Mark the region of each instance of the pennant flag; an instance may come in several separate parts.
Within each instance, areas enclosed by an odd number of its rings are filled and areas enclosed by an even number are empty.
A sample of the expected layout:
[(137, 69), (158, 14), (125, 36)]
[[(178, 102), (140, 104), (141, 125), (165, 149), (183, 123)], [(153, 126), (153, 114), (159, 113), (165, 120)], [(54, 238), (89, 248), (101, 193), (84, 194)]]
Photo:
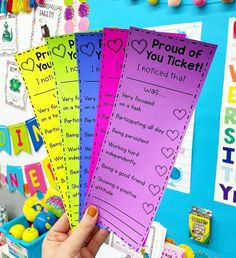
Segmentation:
[(0, 165), (0, 186), (3, 185), (3, 186), (7, 184), (6, 171), (6, 167), (2, 165)]
[(47, 177), (49, 183), (52, 188), (55, 188), (56, 184), (55, 182), (55, 178), (52, 170), (49, 158), (48, 156), (46, 159), (42, 160), (42, 163), (44, 171)]
[(10, 133), (13, 145), (14, 150), (14, 154), (17, 155), (22, 151), (24, 151), (30, 154), (31, 154), (31, 149), (28, 134), (26, 126), (24, 123), (21, 123), (17, 124), (9, 126)]
[(40, 132), (38, 124), (35, 117), (30, 119), (25, 122), (29, 133), (30, 134), (32, 143), (33, 143), (34, 149), (36, 152), (40, 149), (43, 144), (43, 139)]
[(3, 185), (3, 186), (7, 184), (7, 180), (5, 175), (1, 173), (0, 174), (0, 186)]
[(10, 155), (11, 155), (11, 145), (10, 134), (8, 128), (9, 127), (4, 126), (0, 126), (0, 151), (4, 151)]
[(38, 163), (27, 165), (24, 166), (25, 170), (25, 173), (27, 181), (30, 194), (33, 195), (35, 192), (40, 191), (45, 193), (47, 191), (47, 187), (45, 182), (44, 175), (41, 164), (40, 162)]
[(22, 170), (21, 166), (11, 166), (7, 165), (7, 180), (9, 191), (12, 192), (16, 190), (17, 190), (22, 194), (20, 195), (24, 196), (24, 182), (23, 177)]

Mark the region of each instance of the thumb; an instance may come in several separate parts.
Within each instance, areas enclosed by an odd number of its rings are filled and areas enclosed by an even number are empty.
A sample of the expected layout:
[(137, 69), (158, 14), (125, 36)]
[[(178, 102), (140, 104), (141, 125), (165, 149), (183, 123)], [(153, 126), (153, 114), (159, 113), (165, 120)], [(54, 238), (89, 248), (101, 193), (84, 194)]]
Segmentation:
[(71, 255), (71, 256), (78, 255), (79, 252), (86, 242), (88, 238), (95, 228), (98, 217), (98, 211), (96, 207), (94, 206), (90, 206), (86, 211), (81, 221), (77, 227), (76, 229), (64, 243), (65, 247), (65, 249), (69, 249), (68, 250)]

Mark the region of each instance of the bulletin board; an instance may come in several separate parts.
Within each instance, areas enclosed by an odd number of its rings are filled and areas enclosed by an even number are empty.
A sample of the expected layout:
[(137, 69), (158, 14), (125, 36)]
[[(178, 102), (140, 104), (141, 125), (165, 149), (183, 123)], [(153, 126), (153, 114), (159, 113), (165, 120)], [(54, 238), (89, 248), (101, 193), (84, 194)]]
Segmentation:
[[(207, 5), (201, 8), (194, 6), (191, 0), (182, 1), (182, 5), (178, 8), (169, 8), (166, 1), (162, 1), (156, 6), (152, 6), (144, 0), (114, 0), (104, 1), (90, 0), (91, 12), (90, 20), (92, 29), (104, 27), (118, 26), (123, 27), (135, 26), (144, 28), (162, 25), (175, 24), (202, 21), (202, 40), (211, 43), (218, 44), (218, 49), (209, 74), (196, 109), (195, 119), (194, 136), (192, 169), (191, 190), (190, 194), (186, 194), (167, 189), (160, 208), (155, 219), (159, 221), (163, 226), (167, 227), (169, 237), (173, 239), (179, 244), (183, 243), (191, 246), (194, 251), (200, 254), (194, 257), (231, 258), (235, 257), (236, 249), (236, 224), (235, 220), (236, 214), (236, 208), (232, 206), (224, 204), (214, 201), (214, 195), (218, 146), (221, 101), (223, 85), (229, 17), (236, 17), (236, 3), (230, 4), (222, 4), (221, 1), (207, 1)], [(212, 210), (213, 214), (211, 237), (209, 244), (199, 244), (189, 239), (188, 230), (188, 216), (192, 206), (197, 206)]]

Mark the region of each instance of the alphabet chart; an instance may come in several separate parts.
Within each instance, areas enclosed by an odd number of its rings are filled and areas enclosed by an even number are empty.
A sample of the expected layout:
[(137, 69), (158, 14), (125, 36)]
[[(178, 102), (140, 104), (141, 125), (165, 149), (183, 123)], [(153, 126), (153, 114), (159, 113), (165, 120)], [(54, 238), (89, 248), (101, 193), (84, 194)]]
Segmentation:
[(65, 167), (68, 195), (68, 203), (70, 211), (70, 219), (72, 228), (76, 227), (78, 223), (79, 206), (78, 202), (79, 194), (79, 157), (80, 153), (79, 138), (79, 90), (78, 73), (76, 57), (75, 39), (74, 34), (67, 34), (69, 35), (59, 36), (47, 39), (47, 43), (51, 54), (50, 56), (52, 61), (55, 74), (56, 87), (58, 99), (58, 105), (60, 116), (60, 121), (62, 138), (64, 153)]
[(52, 66), (52, 63), (48, 54), (48, 50), (47, 45), (43, 45), (21, 53), (16, 54), (15, 58), (21, 74), (23, 78), (38, 122), (50, 159), (52, 167), (61, 195), (64, 204), (67, 211), (68, 203), (67, 194), (66, 196), (67, 191), (63, 156), (62, 139), (60, 129), (60, 124), (55, 85), (55, 78)]
[(86, 206), (93, 204), (100, 209), (99, 223), (115, 233), (134, 249), (139, 250), (145, 243), (150, 227), (158, 208), (165, 189), (178, 152), (189, 122), (207, 74), (216, 49), (215, 45), (210, 44), (131, 27), (125, 57), (122, 73), (109, 125), (88, 194)]
[(80, 157), (80, 213), (81, 217), (84, 208), (86, 193), (90, 160), (94, 133), (97, 108), (98, 96), (100, 73), (101, 48), (102, 44), (102, 32), (93, 32), (89, 33), (76, 33), (76, 39), (77, 57), (79, 74), (80, 92), (80, 131), (81, 137), (80, 144), (81, 148)]

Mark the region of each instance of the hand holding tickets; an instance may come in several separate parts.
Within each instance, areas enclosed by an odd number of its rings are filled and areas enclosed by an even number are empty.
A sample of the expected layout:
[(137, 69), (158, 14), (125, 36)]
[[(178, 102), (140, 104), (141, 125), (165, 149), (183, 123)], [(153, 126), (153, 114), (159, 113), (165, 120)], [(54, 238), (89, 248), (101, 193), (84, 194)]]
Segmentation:
[[(130, 27), (130, 30), (105, 28), (103, 32), (84, 33), (53, 38), (46, 40), (52, 55), (50, 60), (46, 45), (15, 56), (24, 78), (45, 143), (51, 159), (53, 170), (71, 221), (71, 225), (76, 225), (87, 206), (93, 205), (99, 208), (98, 224), (112, 231), (136, 251), (144, 246), (152, 222), (158, 209), (192, 114), (195, 107), (216, 50), (215, 45), (183, 38), (179, 36)], [(68, 118), (73, 123), (67, 123)]]

